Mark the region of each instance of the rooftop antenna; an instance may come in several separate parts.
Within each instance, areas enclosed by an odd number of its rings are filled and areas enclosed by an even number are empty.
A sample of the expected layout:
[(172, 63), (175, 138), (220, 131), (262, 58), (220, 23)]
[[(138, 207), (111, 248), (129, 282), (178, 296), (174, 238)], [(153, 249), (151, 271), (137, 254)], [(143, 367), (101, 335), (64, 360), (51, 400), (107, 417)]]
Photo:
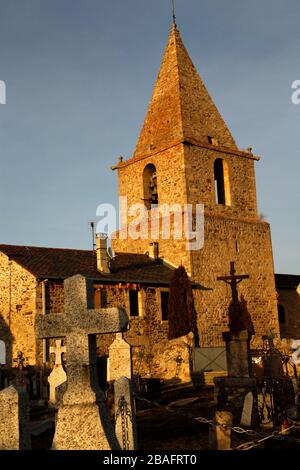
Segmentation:
[(172, 0), (172, 13), (173, 19), (173, 23), (176, 27), (176, 22), (175, 7), (175, 0)]
[(92, 222), (90, 222), (90, 225), (92, 233), (92, 244), (93, 250), (94, 252), (96, 248), (95, 239), (95, 224), (92, 220)]

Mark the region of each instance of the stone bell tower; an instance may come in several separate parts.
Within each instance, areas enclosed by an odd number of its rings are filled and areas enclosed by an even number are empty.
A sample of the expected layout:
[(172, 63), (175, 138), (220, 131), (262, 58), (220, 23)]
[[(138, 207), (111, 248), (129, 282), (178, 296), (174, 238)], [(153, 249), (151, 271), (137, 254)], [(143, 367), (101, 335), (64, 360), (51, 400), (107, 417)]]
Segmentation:
[[(141, 133), (133, 157), (118, 164), (119, 196), (126, 196), (128, 206), (143, 202), (148, 210), (155, 204), (193, 204), (203, 204), (205, 209), (205, 231), (203, 248), (197, 251), (187, 251), (185, 240), (169, 240), (159, 239), (159, 257), (176, 266), (183, 264), (191, 278), (206, 289), (195, 293), (201, 346), (216, 346), (221, 342), (222, 334), (228, 327), (228, 308), (231, 298), (230, 289), (216, 280), (218, 276), (226, 275), (230, 268), (230, 263), (234, 262), (239, 272), (249, 275), (249, 279), (241, 286), (240, 291), (245, 299), (254, 324), (256, 334), (254, 342), (269, 331), (279, 332), (270, 226), (258, 216), (254, 164), (260, 159), (253, 155), (251, 150), (243, 151), (239, 150), (225, 122), (217, 109), (190, 58), (175, 24), (173, 24), (165, 53)], [(149, 250), (149, 240), (114, 240), (114, 248), (118, 251), (144, 252)]]

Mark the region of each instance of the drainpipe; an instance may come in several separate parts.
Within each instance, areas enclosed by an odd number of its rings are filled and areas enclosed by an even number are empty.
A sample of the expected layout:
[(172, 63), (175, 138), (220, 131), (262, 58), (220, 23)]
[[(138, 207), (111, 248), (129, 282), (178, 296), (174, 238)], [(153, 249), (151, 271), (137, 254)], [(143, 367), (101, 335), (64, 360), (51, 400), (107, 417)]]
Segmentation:
[[(42, 314), (45, 315), (47, 314), (46, 295), (46, 286), (48, 282), (48, 279), (42, 281)], [(42, 341), (43, 363), (45, 363), (47, 362), (47, 339), (43, 339)]]

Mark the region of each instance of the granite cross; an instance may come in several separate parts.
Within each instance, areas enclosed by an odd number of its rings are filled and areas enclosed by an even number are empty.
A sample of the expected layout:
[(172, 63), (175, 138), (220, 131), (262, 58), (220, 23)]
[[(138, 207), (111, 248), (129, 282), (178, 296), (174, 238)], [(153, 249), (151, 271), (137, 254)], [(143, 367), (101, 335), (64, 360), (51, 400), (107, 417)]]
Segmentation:
[(62, 354), (66, 353), (66, 347), (64, 346), (62, 346), (62, 340), (60, 339), (58, 340), (56, 340), (56, 346), (54, 347), (50, 347), (50, 354), (55, 354), (55, 366), (61, 366), (62, 364)]
[(91, 449), (95, 450), (116, 448), (117, 442), (108, 416), (105, 408), (103, 392), (99, 389), (96, 364), (97, 360), (96, 351), (96, 334), (115, 333), (127, 330), (128, 322), (128, 317), (125, 309), (121, 308), (99, 309), (93, 309), (94, 303), (94, 295), (93, 282), (80, 275), (64, 280), (64, 312), (36, 316), (36, 336), (41, 339), (50, 338), (66, 338), (67, 348), (67, 390), (63, 397), (63, 403), (59, 410), (56, 430), (52, 449)]
[(248, 275), (236, 275), (235, 264), (236, 263), (232, 262), (230, 264), (231, 267), (229, 276), (222, 276), (217, 278), (218, 281), (223, 281), (228, 284), (230, 285), (232, 293), (232, 298), (233, 304), (237, 304), (238, 300), (238, 294), (237, 285), (241, 282), (246, 279), (248, 279), (251, 277)]

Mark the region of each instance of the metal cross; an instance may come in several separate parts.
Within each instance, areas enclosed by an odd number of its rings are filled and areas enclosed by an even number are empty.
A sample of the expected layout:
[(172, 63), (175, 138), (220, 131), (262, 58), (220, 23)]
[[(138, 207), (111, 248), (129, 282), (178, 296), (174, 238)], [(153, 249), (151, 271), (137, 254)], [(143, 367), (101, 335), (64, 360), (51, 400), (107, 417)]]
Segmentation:
[(245, 279), (249, 279), (250, 275), (236, 275), (235, 264), (236, 263), (232, 262), (230, 264), (231, 267), (230, 272), (230, 276), (226, 276), (218, 277), (217, 280), (219, 281), (223, 281), (231, 287), (233, 304), (237, 304), (238, 300), (238, 294), (237, 285)]
[(176, 21), (175, 10), (175, 0), (172, 0), (172, 4), (173, 20), (173, 24), (176, 25)]

